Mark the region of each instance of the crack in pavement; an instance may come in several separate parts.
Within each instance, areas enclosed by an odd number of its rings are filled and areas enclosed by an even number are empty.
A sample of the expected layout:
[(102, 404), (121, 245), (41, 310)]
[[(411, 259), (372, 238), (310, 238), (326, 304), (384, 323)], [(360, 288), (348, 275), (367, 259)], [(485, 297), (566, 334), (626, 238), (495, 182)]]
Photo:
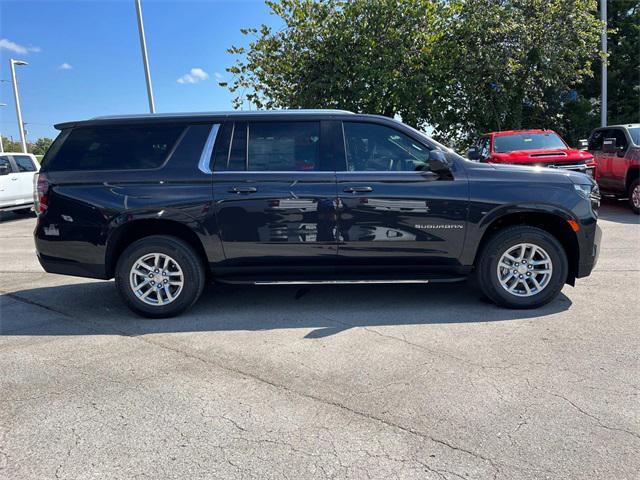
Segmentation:
[[(380, 416), (357, 410), (345, 404), (313, 394), (297, 390), (287, 385), (272, 381), (257, 374), (238, 368), (218, 363), (210, 359), (152, 339), (126, 330), (122, 330), (109, 321), (109, 325), (113, 332), (180, 355), (259, 382), (270, 386), (317, 402), (335, 407), (367, 420), (379, 423), (442, 446), (452, 451), (456, 451), (472, 457), (489, 465), (494, 471), (494, 480), (501, 472), (499, 467), (506, 467), (527, 470), (521, 466), (495, 460), (479, 452), (455, 444), (449, 441), (392, 421)], [(383, 333), (373, 328), (345, 323), (331, 319), (332, 322), (351, 328), (359, 327), (368, 332), (394, 341), (398, 341), (437, 356), (446, 356), (464, 364), (483, 369), (508, 369), (512, 366), (494, 366), (473, 362), (446, 352), (435, 350), (393, 335)], [(33, 300), (25, 298), (15, 293), (5, 293), (9, 298), (61, 315), (64, 320), (79, 324), (86, 328), (92, 325), (86, 321), (68, 313)], [(548, 394), (561, 399), (570, 404), (574, 409), (593, 420), (602, 428), (627, 434), (640, 439), (638, 434), (632, 431), (607, 425), (595, 415), (591, 414), (564, 396), (535, 387), (526, 379), (531, 388), (541, 390)], [(445, 473), (458, 476), (455, 472), (435, 469), (426, 465), (422, 465), (426, 469), (439, 476)], [(229, 417), (221, 417), (239, 429), (247, 431)], [(516, 430), (523, 425), (519, 424)]]
[(582, 414), (596, 421), (597, 424), (602, 428), (613, 431), (623, 432), (640, 439), (640, 434), (632, 431), (621, 428), (616, 427), (612, 427), (603, 423), (601, 419), (583, 409), (574, 402), (567, 398), (562, 395), (551, 392), (545, 390), (541, 390), (552, 396), (559, 398), (563, 400), (569, 404)]
[(615, 431), (628, 434), (640, 440), (640, 434), (630, 430), (610, 426), (606, 424), (598, 417), (586, 411), (573, 401), (564, 396), (544, 389), (531, 384), (530, 379), (524, 378), (529, 388), (543, 392), (549, 395), (560, 399), (572, 406), (577, 411), (583, 415), (595, 421), (599, 427), (612, 431)]
[[(147, 344), (173, 352), (183, 356), (218, 368), (259, 382), (304, 398), (335, 407), (370, 421), (383, 424), (391, 428), (399, 430), (422, 439), (427, 440), (445, 447), (451, 450), (465, 454), (489, 464), (494, 471), (494, 480), (500, 472), (498, 463), (491, 458), (467, 448), (459, 446), (440, 438), (428, 434), (407, 426), (402, 425), (366, 412), (362, 412), (336, 401), (296, 390), (286, 385), (277, 383), (250, 372), (224, 365), (200, 356), (160, 342), (154, 341), (146, 337), (137, 335), (131, 332), (120, 330), (111, 323), (114, 333), (141, 341)], [(85, 325), (86, 323), (77, 317), (32, 300), (24, 298), (14, 293), (5, 293), (12, 299), (62, 315), (66, 319)]]

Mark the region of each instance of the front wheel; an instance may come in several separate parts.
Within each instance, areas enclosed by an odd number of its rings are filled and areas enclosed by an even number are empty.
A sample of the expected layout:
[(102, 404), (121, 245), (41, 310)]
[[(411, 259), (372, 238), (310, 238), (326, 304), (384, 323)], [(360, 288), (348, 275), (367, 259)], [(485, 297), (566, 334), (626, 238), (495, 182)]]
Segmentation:
[(177, 315), (193, 305), (201, 295), (205, 282), (204, 264), (190, 245), (175, 237), (155, 235), (140, 239), (127, 247), (118, 260), (115, 276), (116, 285), (123, 299), (129, 308), (140, 315), (151, 318), (164, 318)]
[(568, 263), (566, 254), (562, 246), (554, 236), (539, 228), (524, 226), (517, 226), (507, 228), (497, 233), (489, 240), (481, 254), (477, 267), (478, 280), (482, 290), (492, 301), (501, 306), (522, 309), (539, 307), (556, 298), (566, 281), (568, 272)]
[(628, 192), (629, 204), (631, 208), (635, 214), (640, 214), (640, 179), (636, 179), (630, 184)]

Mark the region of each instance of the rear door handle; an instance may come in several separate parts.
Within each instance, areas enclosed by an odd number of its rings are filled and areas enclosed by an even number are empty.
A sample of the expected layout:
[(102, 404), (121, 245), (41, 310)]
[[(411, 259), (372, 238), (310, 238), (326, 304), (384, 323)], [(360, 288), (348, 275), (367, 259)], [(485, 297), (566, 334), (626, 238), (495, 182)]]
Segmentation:
[(229, 190), (230, 193), (243, 194), (257, 193), (257, 188), (253, 187), (234, 187)]
[(369, 186), (359, 186), (357, 187), (348, 187), (343, 190), (344, 192), (349, 193), (361, 193), (372, 192), (373, 188)]

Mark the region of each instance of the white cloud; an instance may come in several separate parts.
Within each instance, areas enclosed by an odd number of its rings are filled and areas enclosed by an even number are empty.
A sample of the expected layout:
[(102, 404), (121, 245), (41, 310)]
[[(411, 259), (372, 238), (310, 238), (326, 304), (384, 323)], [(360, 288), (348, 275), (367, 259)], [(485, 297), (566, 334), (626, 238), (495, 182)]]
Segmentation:
[(194, 84), (205, 80), (209, 78), (209, 74), (200, 68), (192, 68), (188, 73), (184, 75), (177, 79), (177, 83), (184, 84)]
[(64, 62), (66, 63), (61, 64), (58, 68), (61, 70), (69, 70), (73, 69), (73, 66), (68, 63)]
[(217, 80), (221, 80), (225, 77), (219, 72), (215, 72), (214, 75)]
[(41, 47), (27, 47), (16, 43), (9, 40), (5, 38), (0, 38), (0, 49), (5, 49), (18, 54), (25, 55), (31, 52), (36, 53), (41, 52)]

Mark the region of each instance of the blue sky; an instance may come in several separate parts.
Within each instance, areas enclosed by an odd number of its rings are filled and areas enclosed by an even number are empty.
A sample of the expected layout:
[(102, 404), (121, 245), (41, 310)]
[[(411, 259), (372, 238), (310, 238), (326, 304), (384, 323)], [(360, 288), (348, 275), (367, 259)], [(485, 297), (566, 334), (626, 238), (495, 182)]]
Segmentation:
[[(106, 114), (148, 113), (148, 105), (137, 28), (134, 0), (84, 1), (56, 1), (0, 0), (0, 102), (8, 105), (0, 109), (0, 133), (18, 140), (18, 131), (10, 79), (9, 58), (17, 58), (29, 62), (28, 66), (17, 67), (24, 121), (27, 125), (28, 141), (43, 136), (55, 137), (54, 123)], [(265, 23), (279, 28), (279, 19), (271, 15), (262, 0), (230, 1), (208, 0), (195, 1), (163, 0), (142, 0), (142, 5), (157, 112), (231, 110), (232, 94), (217, 85), (217, 76), (229, 77), (224, 69), (233, 63), (233, 57), (225, 52), (230, 45), (245, 45), (249, 40), (238, 30), (243, 27), (253, 27)]]

